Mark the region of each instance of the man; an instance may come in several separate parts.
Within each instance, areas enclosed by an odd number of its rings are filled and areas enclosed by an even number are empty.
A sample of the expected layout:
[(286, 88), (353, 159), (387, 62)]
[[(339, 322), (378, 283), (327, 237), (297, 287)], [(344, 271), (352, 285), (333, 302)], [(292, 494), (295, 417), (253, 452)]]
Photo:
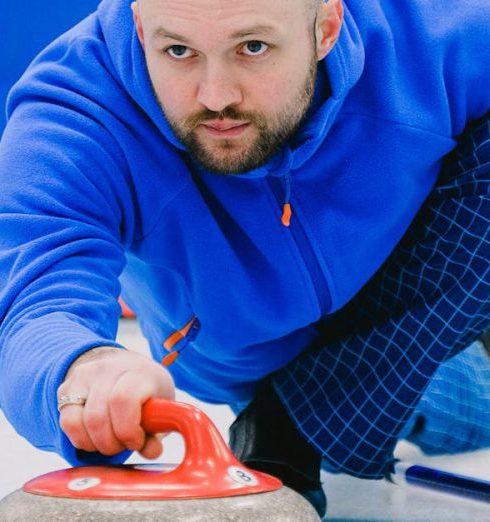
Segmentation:
[[(104, 0), (93, 15), (42, 54), (10, 96), (8, 125), (0, 149), (2, 250), (1, 406), (18, 431), (38, 446), (57, 451), (72, 463), (121, 462), (131, 449), (153, 458), (161, 452), (161, 442), (139, 428), (141, 405), (151, 396), (173, 398), (174, 383), (206, 401), (232, 404), (240, 414), (231, 429), (231, 448), (247, 464), (276, 474), (310, 500), (322, 515), (326, 504), (319, 480), (321, 458), (331, 469), (379, 479), (391, 470), (393, 446), (401, 435), (422, 440), (432, 421), (416, 407), (433, 376), (453, 370), (451, 405), (456, 402), (459, 378), (474, 369), (473, 387), (485, 381), (487, 359), (479, 343), (449, 361), (483, 332), (489, 318), (488, 129), (490, 58), (485, 50), (490, 30), (486, 2), (478, 0), (458, 4), (411, 2), (280, 0), (138, 0)], [(125, 300), (136, 311), (156, 362), (122, 349), (114, 341), (118, 315), (119, 275)], [(482, 423), (478, 435), (463, 441), (465, 448), (489, 443), (488, 424)], [(448, 418), (465, 426), (465, 414), (448, 410)], [(469, 353), (472, 365), (462, 364)]]

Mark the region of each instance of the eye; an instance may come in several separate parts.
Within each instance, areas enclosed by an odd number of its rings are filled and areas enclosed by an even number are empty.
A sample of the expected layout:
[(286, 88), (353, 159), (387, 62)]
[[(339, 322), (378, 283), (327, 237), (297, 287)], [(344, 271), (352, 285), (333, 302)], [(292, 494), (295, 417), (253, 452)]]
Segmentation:
[(173, 45), (164, 50), (166, 51), (165, 52), (175, 59), (182, 59), (190, 57), (192, 54), (188, 47), (181, 45)]
[(248, 41), (243, 47), (243, 51), (245, 55), (252, 56), (260, 56), (264, 54), (269, 48), (269, 46), (263, 42), (259, 41)]

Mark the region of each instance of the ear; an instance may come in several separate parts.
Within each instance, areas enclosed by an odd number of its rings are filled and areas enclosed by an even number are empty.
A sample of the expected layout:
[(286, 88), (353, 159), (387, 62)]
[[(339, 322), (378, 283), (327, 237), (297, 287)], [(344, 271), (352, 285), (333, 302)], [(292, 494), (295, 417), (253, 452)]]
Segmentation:
[(143, 48), (144, 48), (144, 36), (143, 29), (139, 13), (138, 5), (136, 1), (135, 1), (131, 3), (131, 11), (132, 9), (134, 23), (138, 38)]
[(329, 0), (327, 3), (322, 2), (317, 15), (315, 28), (316, 40), (316, 46), (317, 60), (321, 60), (328, 54), (335, 44), (339, 36), (343, 20), (343, 7), (342, 0)]

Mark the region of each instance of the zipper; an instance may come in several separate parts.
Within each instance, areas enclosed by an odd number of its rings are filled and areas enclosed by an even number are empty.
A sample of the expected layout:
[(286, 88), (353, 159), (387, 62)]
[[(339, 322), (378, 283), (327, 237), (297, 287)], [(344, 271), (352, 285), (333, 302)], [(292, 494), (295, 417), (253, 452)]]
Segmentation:
[[(330, 311), (332, 305), (330, 292), (327, 282), (310, 241), (299, 219), (296, 212), (289, 224), (288, 228), (297, 247), (312, 281), (322, 316), (327, 315)], [(282, 210), (285, 194), (280, 179), (268, 177), (267, 181), (280, 209)]]
[(163, 346), (169, 353), (162, 359), (161, 364), (165, 366), (170, 366), (177, 359), (180, 354), (197, 335), (200, 327), (200, 322), (195, 314), (181, 329), (175, 331), (163, 342)]

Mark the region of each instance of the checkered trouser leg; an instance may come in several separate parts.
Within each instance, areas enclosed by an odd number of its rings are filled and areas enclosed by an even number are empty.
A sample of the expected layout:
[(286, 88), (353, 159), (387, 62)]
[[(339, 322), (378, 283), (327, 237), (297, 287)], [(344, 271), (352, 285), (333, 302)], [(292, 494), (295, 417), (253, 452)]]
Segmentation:
[[(291, 415), (307, 439), (322, 452), (329, 468), (364, 478), (381, 478), (388, 470), (392, 461), (393, 450), (405, 424), (409, 421), (433, 376), (451, 379), (440, 366), (471, 344), (490, 323), (490, 116), (484, 118), (467, 128), (454, 151), (445, 160), (436, 186), (399, 245), (373, 278), (348, 305), (322, 322), (321, 345), (313, 347), (274, 376), (275, 387)], [(473, 447), (470, 439), (478, 440), (474, 424), (471, 429), (459, 431), (460, 448)], [(476, 408), (480, 396), (471, 392), (464, 400)], [(447, 414), (465, 420), (457, 406), (452, 410), (448, 402)], [(457, 395), (450, 384), (439, 388), (457, 400)]]
[(408, 440), (418, 445), (424, 453), (432, 455), (446, 453), (454, 453), (490, 447), (490, 357), (479, 341), (475, 343), (439, 367), (417, 406), (410, 422), (404, 427), (403, 432)]

